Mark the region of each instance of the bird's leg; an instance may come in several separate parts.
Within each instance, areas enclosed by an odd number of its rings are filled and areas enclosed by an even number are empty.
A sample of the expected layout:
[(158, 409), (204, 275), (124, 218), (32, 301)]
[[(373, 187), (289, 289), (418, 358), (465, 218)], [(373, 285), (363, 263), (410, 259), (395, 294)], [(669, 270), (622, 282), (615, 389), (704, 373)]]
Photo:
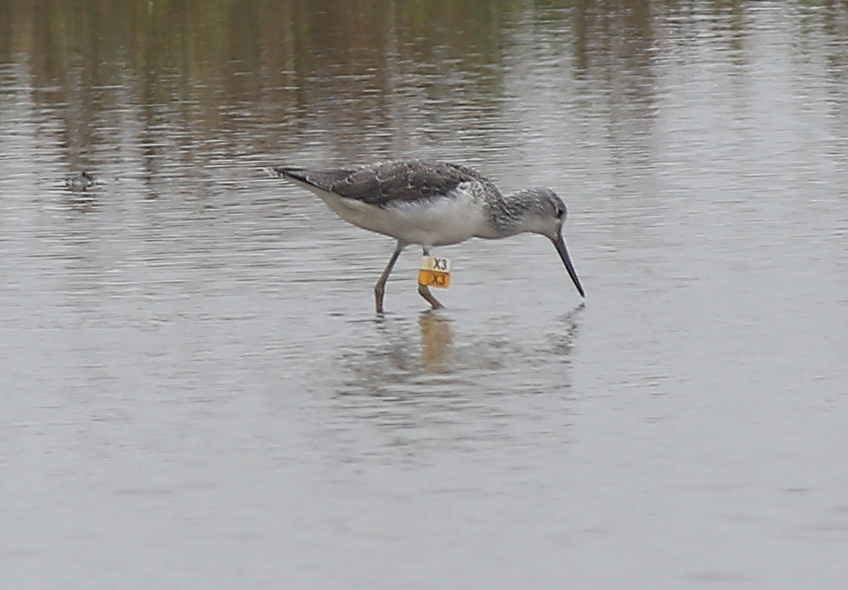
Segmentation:
[[(418, 283), (418, 292), (427, 302), (431, 304), (432, 309), (443, 309), (444, 307), (432, 294), (428, 286)], [(429, 256), (429, 249), (425, 247), (423, 249), (423, 256)]]
[(385, 285), (389, 275), (395, 264), (401, 252), (406, 245), (400, 241), (398, 241), (390, 259), (374, 288), (376, 308), (376, 312), (379, 314), (383, 314), (383, 301), (385, 290)]
[(428, 286), (419, 284), (418, 287), (418, 293), (426, 300), (430, 303), (433, 309), (443, 309), (444, 307), (431, 293)]

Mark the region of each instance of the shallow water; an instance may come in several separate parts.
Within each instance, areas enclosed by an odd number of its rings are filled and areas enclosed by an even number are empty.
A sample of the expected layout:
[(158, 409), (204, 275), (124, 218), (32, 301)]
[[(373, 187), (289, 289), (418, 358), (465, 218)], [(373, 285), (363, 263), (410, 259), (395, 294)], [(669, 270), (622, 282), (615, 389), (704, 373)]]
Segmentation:
[[(0, 1), (0, 479), (0, 586), (12, 588), (629, 588), (638, 587), (843, 588), (848, 576), (848, 97), (848, 11), (829, 2), (548, 3), (476, 2), (446, 8), (434, 3), (275, 3), (129, 2), (108, 6)], [(392, 240), (344, 224), (311, 195), (265, 173), (269, 165), (340, 165), (396, 157), (440, 158), (472, 164), (509, 192), (530, 185), (552, 186), (570, 205), (565, 237), (588, 298), (582, 303), (548, 240), (527, 236), (440, 248), (454, 266), (453, 286), (438, 294), (448, 309), (429, 314), (414, 288), (418, 252), (404, 253), (388, 285), (385, 318), (374, 315), (372, 287), (391, 252)], [(68, 191), (62, 179), (87, 168), (100, 182), (84, 194)]]

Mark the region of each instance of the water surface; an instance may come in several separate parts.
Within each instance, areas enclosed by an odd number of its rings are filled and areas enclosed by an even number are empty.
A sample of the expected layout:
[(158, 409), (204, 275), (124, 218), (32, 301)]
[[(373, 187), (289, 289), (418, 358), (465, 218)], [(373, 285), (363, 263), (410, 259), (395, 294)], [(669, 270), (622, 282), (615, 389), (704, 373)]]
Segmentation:
[[(471, 2), (463, 4), (368, 2), (186, 2), (0, 3), (0, 586), (14, 588), (634, 588), (843, 588), (848, 575), (848, 154), (848, 11), (835, 2)], [(264, 173), (269, 165), (341, 166), (397, 157), (438, 158), (472, 164), (509, 192), (530, 185), (552, 186), (570, 205), (565, 237), (588, 297), (583, 304), (547, 240), (530, 235), (441, 248), (455, 269), (444, 312), (430, 313), (415, 291), (416, 252), (403, 254), (388, 285), (385, 318), (374, 315), (372, 287), (391, 252), (392, 240), (346, 225), (310, 194)], [(91, 192), (70, 192), (62, 179), (86, 168), (101, 180)]]

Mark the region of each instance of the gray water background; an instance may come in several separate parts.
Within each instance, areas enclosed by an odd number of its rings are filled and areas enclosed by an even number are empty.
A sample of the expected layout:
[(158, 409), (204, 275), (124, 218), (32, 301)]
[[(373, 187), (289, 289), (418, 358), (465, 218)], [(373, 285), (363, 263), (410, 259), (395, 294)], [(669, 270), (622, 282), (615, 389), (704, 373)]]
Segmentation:
[[(464, 588), (845, 588), (848, 583), (848, 5), (834, 1), (391, 2), (179, 1), (30, 2), (0, 2), (0, 588), (125, 588)], [(570, 206), (565, 236), (588, 297), (583, 305), (547, 240), (532, 235), (439, 248), (454, 266), (453, 286), (439, 295), (448, 309), (431, 314), (415, 292), (416, 252), (403, 255), (388, 285), (385, 318), (374, 315), (372, 288), (392, 249), (392, 240), (345, 224), (309, 193), (265, 174), (270, 165), (336, 166), (412, 157), (465, 162), (491, 177), (506, 192), (537, 185), (554, 187)], [(62, 179), (86, 168), (101, 180), (91, 192), (71, 193)]]

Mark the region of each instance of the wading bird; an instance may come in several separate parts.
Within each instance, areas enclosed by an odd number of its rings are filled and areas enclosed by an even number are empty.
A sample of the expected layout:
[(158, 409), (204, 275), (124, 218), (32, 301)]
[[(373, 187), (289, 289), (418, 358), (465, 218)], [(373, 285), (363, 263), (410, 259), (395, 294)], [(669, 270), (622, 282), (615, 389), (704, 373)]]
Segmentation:
[[(499, 239), (526, 232), (541, 234), (551, 240), (580, 296), (586, 297), (568, 253), (561, 231), (567, 215), (566, 204), (549, 188), (528, 188), (505, 197), (493, 183), (473, 169), (458, 164), (412, 160), (389, 162), (346, 169), (311, 169), (288, 167), (273, 168), (274, 172), (317, 195), (338, 215), (354, 225), (395, 238), (396, 246), (374, 289), (377, 313), (383, 313), (383, 302), (386, 282), (402, 250), (409, 245), (420, 245), (425, 256), (429, 256), (431, 247), (460, 243), (473, 237)], [(426, 285), (419, 284), (418, 292), (435, 309), (443, 307)]]

